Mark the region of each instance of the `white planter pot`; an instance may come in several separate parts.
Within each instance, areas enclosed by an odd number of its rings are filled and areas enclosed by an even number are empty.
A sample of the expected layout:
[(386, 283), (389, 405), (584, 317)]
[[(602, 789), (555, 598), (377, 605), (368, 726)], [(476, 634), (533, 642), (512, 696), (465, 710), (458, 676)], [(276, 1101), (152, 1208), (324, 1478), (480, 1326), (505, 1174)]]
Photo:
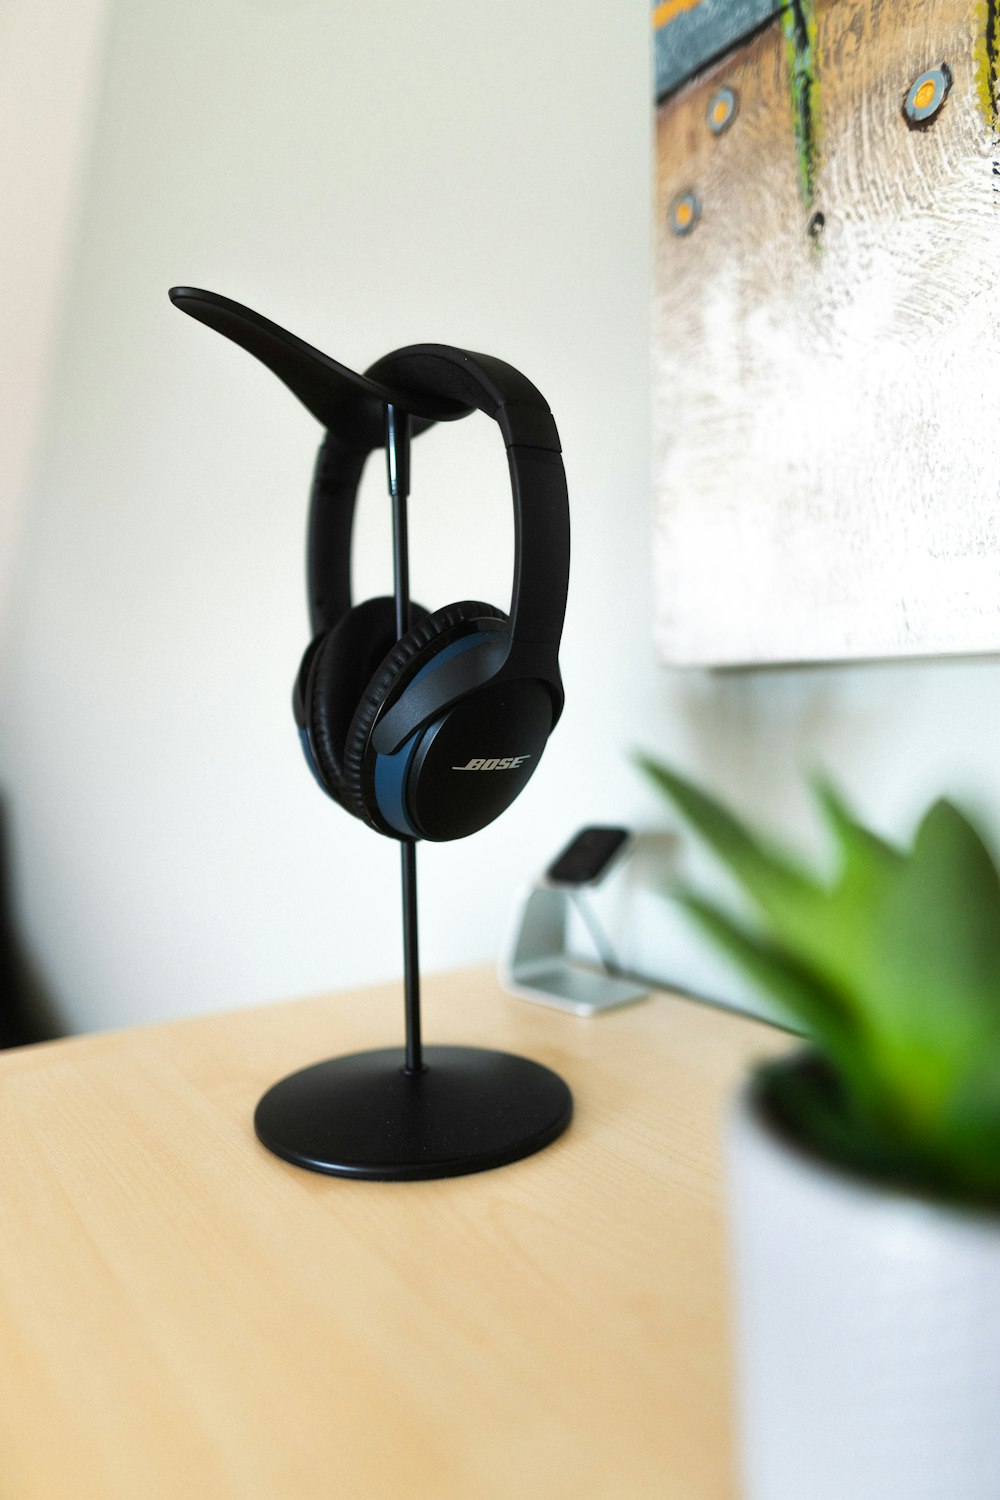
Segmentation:
[(744, 1500), (997, 1500), (1000, 1495), (1000, 1216), (963, 1212), (863, 1182), (792, 1148), (762, 1120), (747, 1089), (730, 1117), (728, 1152), (737, 1371)]

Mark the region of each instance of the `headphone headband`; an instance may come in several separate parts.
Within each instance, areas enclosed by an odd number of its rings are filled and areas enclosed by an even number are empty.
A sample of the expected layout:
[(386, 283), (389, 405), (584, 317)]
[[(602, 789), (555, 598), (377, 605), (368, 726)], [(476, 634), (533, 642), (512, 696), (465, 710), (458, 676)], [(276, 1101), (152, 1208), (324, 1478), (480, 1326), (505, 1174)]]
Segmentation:
[(403, 389), (403, 409), (414, 410), (405, 400), (419, 398), (418, 411), (443, 398), (483, 411), (499, 423), (507, 448), (517, 444), (561, 451), (557, 430), (546, 400), (534, 385), (517, 369), (494, 357), (440, 344), (421, 344), (395, 351), (369, 367), (366, 376), (382, 384)]
[[(502, 360), (447, 346), (427, 344), (407, 347), (382, 358), (365, 373), (384, 387), (399, 381), (397, 405), (401, 410), (424, 409), (443, 398), (463, 405), (465, 412), (476, 407), (497, 421), (506, 442), (514, 513), (514, 574), (508, 635), (512, 643), (557, 648), (561, 634), (568, 586), (569, 550), (568, 500), (557, 428), (544, 397), (528, 379)], [(332, 627), (352, 605), (349, 569), (350, 543), (358, 485), (370, 448), (364, 433), (354, 445), (346, 436), (329, 434), (320, 451), (310, 507), (308, 569), (311, 626), (314, 634)]]

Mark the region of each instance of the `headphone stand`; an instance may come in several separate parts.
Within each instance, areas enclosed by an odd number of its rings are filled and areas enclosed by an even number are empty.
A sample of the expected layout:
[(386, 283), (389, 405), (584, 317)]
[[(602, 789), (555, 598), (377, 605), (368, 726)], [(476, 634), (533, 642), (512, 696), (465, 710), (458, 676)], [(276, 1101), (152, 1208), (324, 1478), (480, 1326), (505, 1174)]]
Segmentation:
[[(456, 1045), (423, 1046), (421, 1036), (415, 840), (401, 840), (404, 971), (405, 1045), (334, 1058), (300, 1070), (277, 1083), (259, 1100), (254, 1120), (257, 1137), (272, 1153), (303, 1168), (339, 1176), (385, 1181), (445, 1178), (500, 1166), (537, 1152), (557, 1138), (569, 1124), (573, 1109), (570, 1089), (557, 1074), (530, 1059), (489, 1049)], [(407, 502), (409, 490), (410, 417), (389, 403), (385, 407), (389, 489), (392, 498), (396, 624), (397, 640), (409, 629)]]

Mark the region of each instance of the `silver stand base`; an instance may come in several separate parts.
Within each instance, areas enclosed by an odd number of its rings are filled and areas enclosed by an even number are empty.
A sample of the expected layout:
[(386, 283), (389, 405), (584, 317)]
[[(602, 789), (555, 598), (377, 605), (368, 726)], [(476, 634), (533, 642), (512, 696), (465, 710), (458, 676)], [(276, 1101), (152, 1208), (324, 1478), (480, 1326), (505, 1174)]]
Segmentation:
[(566, 933), (570, 894), (564, 890), (534, 885), (524, 896), (517, 910), (512, 940), (500, 966), (500, 982), (519, 997), (584, 1016), (590, 1016), (643, 999), (648, 995), (648, 987), (581, 963), (566, 953)]

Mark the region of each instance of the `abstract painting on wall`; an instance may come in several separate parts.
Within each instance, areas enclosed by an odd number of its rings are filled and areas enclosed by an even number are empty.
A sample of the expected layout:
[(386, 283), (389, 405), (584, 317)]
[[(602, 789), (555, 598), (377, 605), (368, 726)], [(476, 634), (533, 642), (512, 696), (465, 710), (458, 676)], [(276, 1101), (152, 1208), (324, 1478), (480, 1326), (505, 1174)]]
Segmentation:
[(653, 9), (656, 70), (656, 224), (653, 352), (657, 645), (665, 663), (727, 665), (1000, 651), (1000, 289), (1000, 135), (998, 131), (999, 0), (664, 0)]

